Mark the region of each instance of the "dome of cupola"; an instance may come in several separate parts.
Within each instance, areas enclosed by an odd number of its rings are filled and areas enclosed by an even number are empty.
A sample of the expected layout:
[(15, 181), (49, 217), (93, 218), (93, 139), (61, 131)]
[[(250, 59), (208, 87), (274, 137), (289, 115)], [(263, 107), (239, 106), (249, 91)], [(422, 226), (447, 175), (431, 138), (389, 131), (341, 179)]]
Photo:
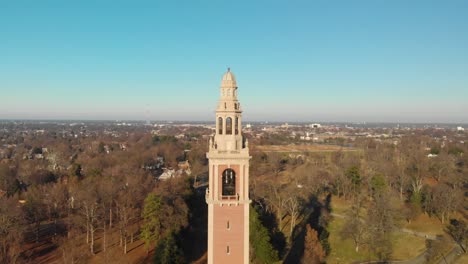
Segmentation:
[(236, 79), (234, 75), (230, 70), (230, 68), (229, 67), (227, 71), (223, 76), (221, 86), (221, 88), (237, 88), (237, 86)]

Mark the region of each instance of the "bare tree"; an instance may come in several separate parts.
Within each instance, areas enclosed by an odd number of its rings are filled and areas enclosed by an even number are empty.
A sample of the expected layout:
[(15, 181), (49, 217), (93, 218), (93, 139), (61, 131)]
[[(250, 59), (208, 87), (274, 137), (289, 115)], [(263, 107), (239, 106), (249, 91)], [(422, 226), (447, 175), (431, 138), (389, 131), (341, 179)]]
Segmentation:
[(35, 232), (35, 241), (39, 243), (39, 235), (40, 230), (41, 222), (45, 220), (47, 215), (46, 214), (44, 199), (45, 196), (44, 189), (39, 187), (33, 187), (35, 188), (30, 188), (26, 194), (26, 199), (23, 209), (25, 216), (26, 221), (34, 227)]
[(274, 184), (268, 184), (266, 196), (265, 199), (267, 203), (270, 207), (274, 208), (278, 222), (279, 229), (281, 230), (283, 225), (282, 226), (282, 222), (284, 217), (284, 210), (285, 210), (287, 206), (288, 200), (286, 193), (283, 186), (279, 186)]
[(341, 231), (339, 235), (343, 238), (351, 238), (355, 246), (355, 251), (358, 252), (360, 246), (366, 243), (368, 231), (366, 224), (363, 220), (361, 214), (362, 209), (363, 205), (363, 201), (359, 195), (355, 200), (353, 205), (349, 211), (348, 210), (346, 222)]
[(454, 190), (445, 184), (440, 184), (435, 186), (427, 199), (429, 200), (428, 206), (427, 210), (428, 210), (436, 214), (440, 219), (442, 223), (445, 223), (445, 220), (449, 218), (451, 213), (457, 210), (460, 206), (463, 199), (463, 193), (459, 190)]
[(396, 227), (395, 215), (395, 211), (393, 207), (388, 193), (383, 193), (383, 194), (375, 197), (371, 206), (368, 210), (368, 213), (366, 221), (366, 225), (369, 231), (368, 241), (367, 242), (371, 251), (381, 260), (388, 260), (392, 253), (391, 234)]
[(468, 228), (464, 220), (451, 219), (450, 224), (448, 225), (446, 230), (448, 234), (449, 234), (465, 253), (467, 252), (466, 248), (468, 243)]
[(395, 175), (395, 182), (399, 192), (400, 201), (403, 201), (403, 194), (409, 183), (409, 179), (407, 173), (406, 174), (407, 168), (408, 166), (406, 157), (400, 152), (396, 152), (395, 158), (394, 162), (396, 166), (395, 167), (397, 168), (397, 172)]
[(62, 218), (67, 210), (68, 205), (67, 202), (69, 199), (69, 195), (68, 191), (66, 187), (63, 183), (60, 182), (55, 184), (43, 187), (46, 194), (44, 201), (47, 208), (48, 218), (53, 220), (54, 224), (54, 235), (57, 235), (57, 224), (58, 220)]
[(77, 195), (76, 201), (78, 205), (78, 209), (80, 217), (81, 223), (86, 229), (86, 243), (89, 244), (89, 249), (91, 254), (94, 255), (94, 237), (95, 233), (98, 228), (99, 215), (98, 215), (100, 203), (98, 192), (97, 185), (92, 178), (86, 178), (82, 183), (82, 187)]
[(287, 211), (290, 216), (290, 231), (289, 236), (290, 234), (290, 240), (291, 244), (293, 240), (293, 234), (294, 228), (296, 225), (296, 221), (299, 215), (302, 208), (302, 204), (300, 198), (297, 196), (293, 194), (287, 201), (286, 206)]
[(0, 263), (16, 263), (20, 255), (21, 251), (22, 238), (22, 234), (24, 230), (24, 224), (23, 214), (21, 210), (17, 205), (17, 201), (12, 198), (0, 197)]

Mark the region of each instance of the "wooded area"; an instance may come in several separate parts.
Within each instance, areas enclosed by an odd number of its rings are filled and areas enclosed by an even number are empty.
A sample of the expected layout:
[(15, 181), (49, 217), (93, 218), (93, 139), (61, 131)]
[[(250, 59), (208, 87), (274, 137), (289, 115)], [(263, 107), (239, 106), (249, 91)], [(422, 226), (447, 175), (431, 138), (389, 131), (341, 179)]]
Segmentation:
[[(204, 263), (206, 248), (206, 204), (204, 200), (204, 190), (207, 173), (206, 149), (208, 145), (200, 134), (194, 134), (178, 140), (173, 135), (153, 136), (143, 133), (133, 133), (119, 139), (104, 137), (70, 139), (49, 135), (23, 137), (13, 158), (3, 160), (0, 165), (0, 190), (4, 190), (0, 200), (0, 263), (47, 263), (50, 259), (66, 263), (83, 263), (88, 262), (123, 263), (129, 260), (121, 258), (131, 252), (141, 252), (131, 261), (165, 263)], [(336, 250), (330, 242), (330, 223), (339, 217), (344, 224), (338, 234), (343, 241), (352, 241), (355, 253), (366, 252), (369, 260), (393, 260), (394, 252), (392, 240), (396, 232), (423, 214), (437, 220), (446, 228), (442, 238), (425, 242), (429, 258), (438, 259), (447, 249), (442, 246), (454, 243), (465, 251), (467, 242), (466, 211), (466, 196), (468, 165), (466, 144), (438, 140), (423, 134), (407, 134), (398, 142), (361, 138), (345, 143), (352, 146), (353, 152), (335, 145), (332, 151), (306, 151), (308, 148), (291, 146), (285, 138), (261, 139), (249, 138), (252, 148), (250, 189), (253, 205), (250, 222), (252, 232), (250, 238), (252, 263), (273, 263), (280, 260), (286, 263), (323, 263)], [(154, 176), (162, 156), (166, 167), (176, 168), (181, 161), (189, 160), (191, 172), (162, 182)], [(338, 198), (351, 204), (341, 212), (333, 212), (333, 205)], [(282, 145), (281, 151), (265, 152), (265, 144)], [(28, 158), (23, 155), (42, 154), (47, 158)], [(287, 149), (303, 149), (302, 153)]]

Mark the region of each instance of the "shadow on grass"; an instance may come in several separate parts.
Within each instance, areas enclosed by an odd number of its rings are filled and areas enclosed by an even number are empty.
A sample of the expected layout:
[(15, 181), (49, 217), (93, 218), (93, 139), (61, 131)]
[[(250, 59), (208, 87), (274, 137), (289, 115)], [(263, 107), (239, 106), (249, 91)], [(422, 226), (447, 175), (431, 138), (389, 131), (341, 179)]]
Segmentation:
[(178, 237), (187, 262), (192, 262), (201, 258), (207, 252), (207, 230), (208, 220), (207, 215), (208, 213), (205, 198), (206, 185), (193, 190), (193, 193), (186, 201), (190, 209), (189, 222), (189, 226), (181, 231)]

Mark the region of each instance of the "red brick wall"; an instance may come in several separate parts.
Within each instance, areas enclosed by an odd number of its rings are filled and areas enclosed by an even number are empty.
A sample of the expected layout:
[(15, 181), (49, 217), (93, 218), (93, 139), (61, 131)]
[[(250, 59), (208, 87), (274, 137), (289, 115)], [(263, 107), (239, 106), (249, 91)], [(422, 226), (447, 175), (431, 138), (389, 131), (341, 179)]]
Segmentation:
[[(228, 264), (232, 263), (237, 264), (243, 263), (244, 249), (244, 209), (245, 207), (241, 205), (238, 206), (234, 205), (229, 206), (227, 205), (222, 206), (218, 205), (214, 205), (213, 229), (214, 233), (213, 246), (213, 263)], [(227, 245), (230, 249), (230, 254), (227, 254)], [(229, 221), (230, 230), (227, 227), (227, 222)]]

